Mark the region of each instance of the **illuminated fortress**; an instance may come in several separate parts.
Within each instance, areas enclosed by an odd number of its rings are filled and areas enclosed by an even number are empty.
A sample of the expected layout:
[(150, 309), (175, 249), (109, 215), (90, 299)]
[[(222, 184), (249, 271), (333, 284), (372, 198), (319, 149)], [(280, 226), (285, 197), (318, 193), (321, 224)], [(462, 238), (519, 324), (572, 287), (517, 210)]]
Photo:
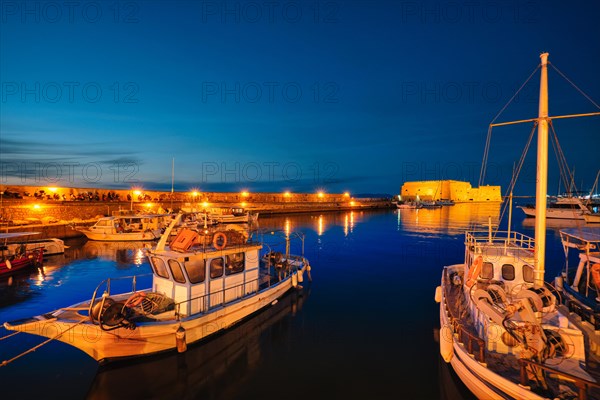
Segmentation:
[(440, 200), (444, 199), (456, 202), (502, 202), (501, 190), (500, 186), (485, 186), (477, 188), (473, 188), (469, 182), (449, 180), (435, 181), (423, 181), (407, 182), (402, 185), (401, 192), (401, 200)]

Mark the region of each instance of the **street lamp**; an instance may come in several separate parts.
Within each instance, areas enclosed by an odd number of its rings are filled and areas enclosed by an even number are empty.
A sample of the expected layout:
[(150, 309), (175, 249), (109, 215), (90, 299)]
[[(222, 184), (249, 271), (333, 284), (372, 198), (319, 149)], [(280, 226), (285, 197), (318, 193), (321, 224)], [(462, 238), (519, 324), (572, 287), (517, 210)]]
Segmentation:
[(137, 196), (141, 195), (141, 191), (134, 188), (132, 188), (132, 194), (131, 198), (130, 211), (133, 211), (133, 205), (134, 197)]

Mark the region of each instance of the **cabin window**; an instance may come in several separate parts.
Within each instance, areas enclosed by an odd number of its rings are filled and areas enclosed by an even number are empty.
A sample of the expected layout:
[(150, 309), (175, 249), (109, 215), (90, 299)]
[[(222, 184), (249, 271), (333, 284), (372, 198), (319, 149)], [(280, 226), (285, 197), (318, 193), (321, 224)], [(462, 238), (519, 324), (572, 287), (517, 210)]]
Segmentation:
[(194, 260), (186, 262), (184, 266), (187, 272), (187, 274), (191, 283), (194, 284), (202, 282), (205, 280), (205, 273), (206, 267), (205, 260)]
[(244, 270), (245, 253), (237, 253), (226, 256), (226, 269), (225, 273), (228, 275), (239, 273)]
[(211, 279), (219, 277), (223, 275), (224, 263), (223, 259), (221, 258), (217, 258), (210, 261), (210, 275)]
[(169, 279), (169, 275), (167, 269), (167, 268), (163, 260), (157, 257), (152, 257), (152, 264), (154, 267), (154, 272), (160, 277)]
[(532, 283), (534, 282), (534, 274), (533, 267), (530, 265), (523, 265), (522, 274), (523, 272), (523, 279), (525, 282)]
[(171, 272), (174, 280), (179, 283), (185, 283), (186, 281), (185, 277), (181, 268), (181, 265), (175, 260), (172, 259), (168, 261)]
[(494, 275), (493, 268), (493, 264), (489, 262), (484, 262), (482, 266), (482, 269), (480, 274), (480, 278), (485, 279), (493, 279)]
[(111, 226), (111, 221), (106, 220), (102, 220), (97, 222), (96, 226), (100, 227), (104, 227)]
[(511, 264), (503, 264), (502, 267), (502, 277), (504, 280), (511, 281), (515, 279), (515, 269), (513, 265)]

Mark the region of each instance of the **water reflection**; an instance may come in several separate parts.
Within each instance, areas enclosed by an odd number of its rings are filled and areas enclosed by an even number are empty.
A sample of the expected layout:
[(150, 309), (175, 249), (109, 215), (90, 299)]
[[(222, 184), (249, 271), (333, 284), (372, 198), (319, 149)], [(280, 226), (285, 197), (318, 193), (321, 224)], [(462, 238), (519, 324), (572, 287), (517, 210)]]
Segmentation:
[(276, 304), (236, 327), (205, 343), (201, 343), (189, 347), (187, 352), (180, 354), (172, 353), (118, 365), (110, 365), (98, 372), (88, 394), (87, 399), (104, 399), (127, 398), (133, 399), (152, 398), (162, 399), (201, 398), (237, 398), (236, 390), (244, 390), (244, 385), (251, 385), (250, 377), (257, 369), (264, 355), (273, 352), (279, 338), (273, 333), (279, 330), (291, 330), (292, 319), (301, 311), (303, 304), (308, 299), (309, 291), (300, 292), (293, 292), (280, 299)]
[(501, 207), (501, 203), (460, 203), (453, 206), (448, 206), (432, 209), (398, 209), (397, 214), (398, 230), (421, 233), (459, 235), (464, 233), (464, 231), (473, 228), (487, 228), (490, 217), (493, 225), (498, 225)]
[[(282, 229), (287, 233), (292, 232), (306, 228), (311, 228), (316, 232), (318, 236), (323, 236), (330, 228), (339, 226), (343, 228), (344, 235), (347, 236), (353, 232), (355, 225), (361, 221), (365, 215), (363, 211), (350, 211), (346, 212), (337, 212), (317, 214), (299, 214), (292, 216), (272, 216), (262, 217), (259, 221), (259, 227), (266, 230), (275, 229), (277, 230)], [(372, 211), (368, 214), (378, 214), (387, 213), (388, 211)]]

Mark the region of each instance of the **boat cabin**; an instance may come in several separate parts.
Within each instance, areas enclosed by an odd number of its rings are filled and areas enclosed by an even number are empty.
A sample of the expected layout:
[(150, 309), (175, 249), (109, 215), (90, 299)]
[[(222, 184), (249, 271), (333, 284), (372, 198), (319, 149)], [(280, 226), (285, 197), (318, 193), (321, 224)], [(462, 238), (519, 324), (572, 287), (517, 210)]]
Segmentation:
[(491, 237), (488, 232), (466, 232), (465, 275), (465, 289), (469, 291), (475, 282), (478, 287), (485, 288), (491, 284), (498, 285), (507, 293), (515, 293), (534, 284), (534, 239), (530, 237), (514, 232), (497, 232)]
[(191, 247), (185, 251), (177, 251), (175, 246), (167, 247), (162, 251), (152, 251), (148, 256), (153, 272), (152, 291), (162, 293), (173, 299), (179, 308), (178, 313), (181, 317), (185, 317), (219, 307), (258, 291), (259, 283), (259, 252), (263, 245), (254, 243), (248, 243), (219, 249), (205, 246)]
[(154, 230), (162, 228), (163, 224), (164, 216), (158, 215), (138, 216), (127, 216), (117, 217), (113, 216), (100, 218), (94, 225), (89, 228), (91, 232), (102, 234), (112, 234), (136, 232), (142, 232), (148, 230)]

